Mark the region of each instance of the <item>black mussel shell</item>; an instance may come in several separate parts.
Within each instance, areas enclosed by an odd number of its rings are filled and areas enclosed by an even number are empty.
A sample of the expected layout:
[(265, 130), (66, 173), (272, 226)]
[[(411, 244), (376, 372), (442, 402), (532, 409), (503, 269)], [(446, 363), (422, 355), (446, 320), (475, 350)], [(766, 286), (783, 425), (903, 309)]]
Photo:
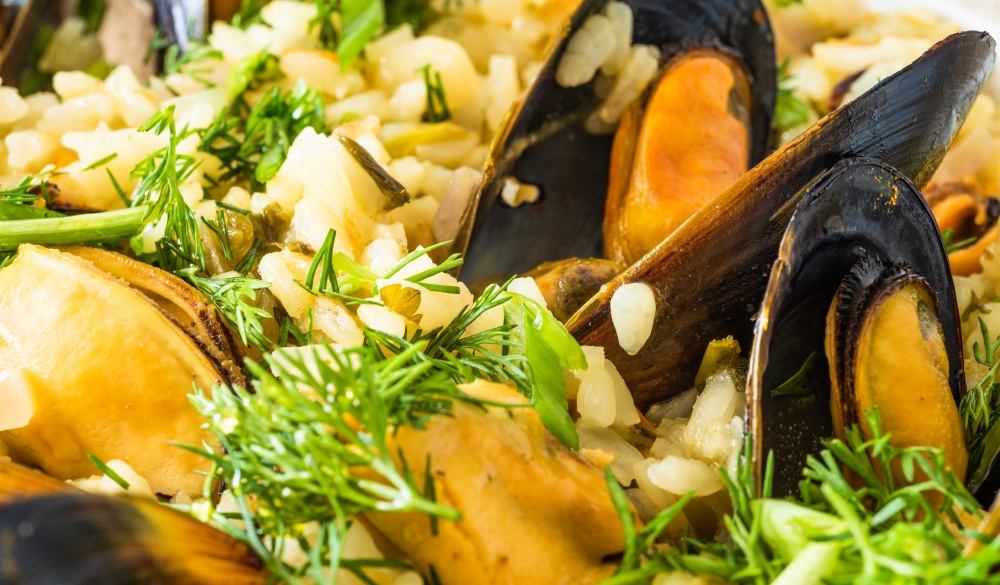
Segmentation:
[(206, 585), (263, 585), (272, 580), (262, 561), (249, 547), (213, 527), (155, 501), (125, 496), (109, 496), (89, 494), (41, 473), (10, 462), (0, 462), (0, 585), (187, 585), (195, 583)]
[[(920, 186), (929, 180), (952, 141), (994, 65), (996, 43), (987, 33), (965, 32), (948, 37), (904, 69), (818, 123), (799, 138), (774, 153), (688, 221), (651, 252), (609, 284), (571, 319), (567, 327), (583, 344), (600, 345), (625, 379), (640, 410), (667, 399), (689, 388), (708, 342), (733, 334), (745, 348), (752, 337), (754, 316), (764, 295), (772, 265), (788, 221), (805, 188), (844, 158), (874, 156)], [(656, 294), (657, 308), (651, 336), (637, 355), (630, 356), (621, 349), (610, 316), (610, 299), (617, 287), (630, 282), (648, 283)]]
[[(936, 221), (918, 188), (904, 174), (876, 159), (846, 159), (822, 176), (806, 193), (797, 206), (781, 242), (760, 311), (750, 361), (747, 395), (747, 424), (754, 441), (756, 463), (760, 464), (765, 453), (774, 453), (774, 493), (778, 498), (795, 492), (808, 455), (820, 452), (822, 440), (834, 436), (830, 402), (830, 370), (824, 348), (828, 311), (843, 279), (860, 260), (870, 258), (905, 266), (922, 277), (937, 296), (938, 312), (949, 363), (949, 384), (956, 401), (964, 393), (964, 383), (960, 323), (947, 255)], [(803, 383), (804, 393), (775, 396), (772, 391), (800, 370), (812, 355), (812, 365)], [(838, 339), (838, 352), (847, 341)]]
[[(579, 29), (588, 16), (600, 11), (609, 0), (585, 0), (578, 8), (535, 81), (494, 141), (482, 184), (466, 214), (476, 214), (474, 223), (467, 217), (453, 244), (454, 251), (467, 251), (461, 279), (470, 284), (501, 280), (513, 274), (524, 273), (544, 262), (574, 257), (595, 258), (603, 256), (602, 227), (613, 136), (593, 136), (582, 129), (588, 113), (599, 104), (592, 82), (576, 88), (564, 88), (555, 81), (556, 70), (573, 32)], [(753, 83), (750, 167), (770, 153), (771, 125), (776, 92), (776, 72), (772, 30), (760, 0), (624, 0), (634, 12), (634, 43), (661, 47), (664, 63), (677, 53), (699, 47), (721, 48), (741, 59)], [(511, 208), (501, 203), (498, 196), (508, 176), (541, 188), (541, 201), (530, 206)]]

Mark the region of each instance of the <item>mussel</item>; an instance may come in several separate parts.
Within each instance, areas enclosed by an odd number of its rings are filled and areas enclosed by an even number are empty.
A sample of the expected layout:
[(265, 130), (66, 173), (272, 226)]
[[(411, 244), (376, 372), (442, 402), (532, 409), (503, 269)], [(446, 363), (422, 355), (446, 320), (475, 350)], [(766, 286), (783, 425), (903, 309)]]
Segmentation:
[[(866, 434), (871, 432), (864, 413), (878, 408), (883, 428), (897, 445), (930, 445), (944, 448), (950, 466), (960, 478), (966, 473), (967, 453), (956, 403), (964, 392), (960, 323), (947, 256), (935, 219), (918, 188), (894, 168), (875, 159), (848, 159), (835, 166), (810, 187), (797, 206), (784, 235), (759, 314), (748, 376), (747, 415), (758, 465), (767, 451), (775, 454), (775, 492), (779, 496), (795, 492), (807, 455), (819, 452), (823, 438), (842, 434), (845, 428), (858, 423)], [(790, 393), (774, 391), (799, 371), (799, 388)]]
[[(587, 133), (587, 118), (599, 105), (593, 82), (576, 87), (563, 87), (557, 80), (557, 72), (570, 47), (573, 34), (608, 4), (608, 0), (586, 0), (580, 5), (526, 96), (512, 112), (494, 142), (482, 184), (470, 203), (453, 246), (456, 251), (467, 251), (462, 280), (473, 284), (525, 272), (546, 261), (602, 257), (605, 246), (600, 235), (607, 199), (610, 211), (607, 221), (613, 235), (606, 243), (612, 260), (631, 263), (702, 202), (712, 197), (770, 152), (771, 122), (776, 90), (776, 71), (772, 35), (767, 16), (758, 0), (627, 0), (634, 14), (634, 43), (658, 47), (664, 67), (650, 94), (633, 106), (615, 138)], [(540, 203), (512, 209), (498, 202), (501, 189), (509, 175), (541, 188)], [(657, 183), (675, 181), (685, 188), (676, 201), (648, 191), (645, 184), (650, 179)], [(649, 201), (676, 210), (674, 223), (653, 215), (650, 224), (643, 224), (643, 208)], [(683, 168), (686, 160), (698, 159), (706, 172)], [(714, 148), (723, 145), (731, 152), (724, 158)], [(649, 162), (649, 166), (631, 164), (639, 159)], [(609, 171), (614, 179), (609, 199)], [(656, 145), (672, 144), (667, 153)], [(692, 99), (699, 108), (685, 108)], [(689, 198), (693, 204), (674, 204)]]
[[(943, 40), (905, 69), (887, 78), (864, 95), (830, 115), (740, 178), (737, 183), (692, 217), (643, 258), (606, 286), (567, 323), (570, 330), (583, 344), (600, 345), (624, 377), (640, 410), (689, 388), (708, 341), (733, 334), (747, 348), (755, 315), (785, 227), (805, 188), (842, 159), (859, 156), (877, 157), (920, 186), (930, 179), (991, 70), (995, 57), (993, 39), (984, 33), (963, 32)], [(610, 315), (610, 300), (620, 285), (639, 282), (648, 284), (656, 294), (656, 314), (651, 337), (636, 355), (627, 355), (620, 346)], [(960, 365), (953, 364), (952, 378), (958, 376)]]
[[(365, 520), (425, 574), (436, 573), (442, 582), (481, 585), (500, 583), (571, 583), (585, 585), (601, 582), (615, 571), (614, 559), (625, 547), (621, 523), (599, 467), (606, 462), (592, 460), (587, 453), (570, 451), (545, 430), (535, 410), (520, 408), (505, 410), (455, 402), (452, 415), (431, 417), (423, 431), (402, 425), (392, 440), (401, 460), (408, 461), (415, 476), (433, 478), (438, 502), (461, 511), (462, 518), (455, 522), (441, 522), (436, 528), (423, 513), (367, 514)], [(482, 381), (462, 386), (464, 391), (491, 404), (523, 405), (527, 400), (507, 386)], [(454, 448), (475, 443), (476, 449)]]
[[(751, 158), (751, 82), (741, 63), (731, 56), (716, 50), (697, 49), (681, 53), (668, 62), (655, 86), (646, 99), (634, 103), (626, 113), (616, 132), (611, 157), (609, 183), (603, 226), (605, 256), (626, 265), (637, 261), (692, 215), (733, 183), (762, 157), (759, 151)], [(766, 80), (758, 80), (753, 87), (762, 88)]]
[(59, 479), (77, 479), (97, 472), (88, 454), (106, 460), (122, 459), (149, 482), (155, 493), (201, 493), (207, 460), (170, 444), (174, 441), (195, 446), (209, 439), (200, 416), (187, 398), (196, 387), (208, 390), (216, 384), (244, 384), (240, 348), (215, 310), (202, 295), (176, 277), (113, 252), (76, 246), (61, 250), (22, 245), (14, 262), (0, 271), (0, 413), (0, 442), (16, 461), (39, 467)]
[(0, 584), (37, 585), (72, 583), (80, 585), (154, 584), (169, 585), (203, 584), (262, 585), (272, 580), (261, 559), (246, 545), (212, 527), (155, 501), (125, 496), (111, 497), (84, 493), (29, 469), (0, 461)]

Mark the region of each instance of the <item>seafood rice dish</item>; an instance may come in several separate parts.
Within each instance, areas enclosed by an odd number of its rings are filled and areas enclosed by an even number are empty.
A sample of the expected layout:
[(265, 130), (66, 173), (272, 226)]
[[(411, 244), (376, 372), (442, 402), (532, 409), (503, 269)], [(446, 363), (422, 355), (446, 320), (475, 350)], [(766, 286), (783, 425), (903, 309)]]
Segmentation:
[(1000, 380), (1000, 113), (994, 38), (919, 7), (889, 12), (863, 0), (261, 0), (145, 3), (29, 0), (0, 14), (0, 584), (458, 584), (1000, 583)]

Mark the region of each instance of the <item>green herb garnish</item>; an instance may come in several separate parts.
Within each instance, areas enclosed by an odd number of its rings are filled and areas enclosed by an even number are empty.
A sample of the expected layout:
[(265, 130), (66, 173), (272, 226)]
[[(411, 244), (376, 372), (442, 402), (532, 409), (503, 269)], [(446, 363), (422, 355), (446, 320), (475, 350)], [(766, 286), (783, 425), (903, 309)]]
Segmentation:
[(976, 242), (978, 238), (972, 237), (957, 242), (953, 242), (954, 236), (954, 230), (951, 228), (945, 228), (942, 232), (942, 237), (947, 253), (950, 254), (954, 252), (970, 246)]
[(973, 343), (973, 356), (976, 362), (987, 369), (980, 380), (966, 392), (959, 404), (959, 410), (965, 431), (966, 440), (969, 450), (969, 475), (968, 486), (974, 491), (979, 488), (1000, 452), (1000, 405), (1000, 385), (997, 378), (1000, 362), (997, 358), (997, 354), (1000, 349), (1000, 337), (993, 338), (984, 319), (979, 317), (981, 340)]
[(771, 396), (801, 396), (810, 394), (810, 389), (807, 384), (808, 378), (814, 364), (816, 352), (812, 352), (806, 359), (798, 371), (777, 387), (771, 390)]
[[(946, 465), (943, 450), (924, 447), (897, 448), (889, 442), (889, 433), (883, 433), (877, 412), (866, 414), (873, 438), (865, 441), (858, 425), (846, 430), (845, 440), (831, 439), (824, 442), (825, 448), (817, 457), (809, 457), (797, 500), (775, 500), (770, 497), (773, 457), (768, 457), (760, 493), (748, 462), (753, 452), (748, 439), (734, 478), (721, 471), (735, 511), (724, 519), (732, 545), (685, 535), (676, 546), (660, 547), (656, 537), (677, 514), (682, 501), (657, 515), (640, 531), (625, 521), (626, 543), (631, 543), (620, 571), (603, 585), (646, 582), (649, 577), (663, 572), (682, 571), (717, 577), (728, 582), (753, 584), (778, 583), (983, 583), (1000, 559), (1000, 539), (987, 539), (968, 529), (961, 534), (983, 540), (985, 546), (975, 555), (963, 556), (964, 544), (952, 530), (959, 510), (976, 518), (981, 515), (976, 501)], [(892, 470), (901, 468), (909, 484), (895, 485)], [(620, 504), (620, 495), (614, 499), (622, 515), (628, 510)], [(612, 476), (608, 487), (620, 490)], [(845, 469), (854, 476), (848, 482)]]
[(785, 58), (778, 66), (778, 90), (776, 98), (773, 126), (777, 132), (784, 132), (808, 122), (810, 115), (809, 107), (804, 101), (795, 96), (794, 89), (791, 85), (791, 75), (788, 71), (789, 59)]
[(203, 271), (205, 267), (204, 254), (199, 232), (199, 222), (181, 194), (180, 187), (190, 176), (198, 165), (194, 157), (178, 153), (178, 148), (181, 141), (192, 133), (186, 129), (178, 131), (174, 118), (174, 106), (172, 105), (157, 113), (138, 129), (143, 132), (151, 131), (158, 135), (167, 132), (167, 145), (140, 162), (132, 172), (131, 177), (141, 179), (130, 202), (133, 207), (145, 206), (146, 212), (143, 218), (143, 225), (148, 229), (162, 221), (165, 225), (164, 236), (155, 242), (156, 254), (145, 254), (141, 234), (132, 238), (132, 245), (135, 252), (171, 272), (176, 272), (189, 266), (196, 266)]
[(72, 216), (14, 220), (3, 222), (3, 228), (0, 232), (0, 251), (14, 251), (21, 244), (25, 243), (46, 246), (61, 246), (79, 244), (113, 243), (133, 236), (142, 227), (147, 210), (146, 206), (128, 209)]
[(431, 72), (431, 64), (427, 64), (418, 70), (422, 72), (426, 89), (426, 99), (427, 101), (426, 112), (427, 121), (431, 123), (443, 122), (451, 119), (452, 116), (447, 104), (447, 100), (443, 83), (442, 78), (439, 72)]
[(233, 277), (216, 279), (199, 277), (195, 268), (189, 268), (180, 272), (190, 283), (207, 297), (231, 326), (236, 330), (244, 344), (265, 351), (272, 349), (273, 345), (264, 332), (263, 321), (273, 319), (271, 313), (253, 304), (257, 295), (256, 291), (267, 289), (270, 283), (256, 279), (242, 277)]
[(130, 486), (128, 482), (95, 455), (88, 453), (87, 456), (90, 461), (97, 467), (99, 471), (113, 481), (123, 489), (128, 490)]
[[(426, 346), (418, 344), (398, 355), (383, 359), (366, 346), (341, 350), (328, 346), (282, 351), (267, 358), (268, 369), (254, 364), (247, 365), (254, 377), (253, 390), (217, 388), (211, 397), (199, 394), (191, 398), (220, 442), (225, 452), (186, 446), (214, 462), (212, 475), (224, 479), (236, 499), (245, 527), (217, 511), (212, 518), (225, 530), (250, 544), (276, 576), (293, 585), (341, 566), (339, 554), (349, 521), (362, 512), (398, 513), (414, 511), (453, 521), (460, 519), (457, 511), (421, 494), (420, 488), (397, 467), (389, 440), (393, 429), (404, 424), (421, 428), (430, 415), (449, 413), (453, 401), (468, 399), (442, 372), (435, 372), (433, 363), (417, 359)], [(295, 537), (297, 528), (309, 522), (319, 523), (323, 535), (311, 549), (304, 575), (279, 560), (285, 537)]]
[(220, 112), (213, 124), (203, 131), (200, 149), (217, 157), (225, 170), (220, 176), (213, 178), (218, 182), (239, 179), (248, 180), (252, 190), (258, 190), (277, 173), (284, 161), (292, 142), (305, 128), (312, 128), (321, 134), (327, 131), (324, 119), (324, 101), (319, 90), (307, 88), (301, 81), (290, 92), (284, 93), (277, 87), (270, 88), (252, 109), (247, 110), (239, 97), (231, 107)]

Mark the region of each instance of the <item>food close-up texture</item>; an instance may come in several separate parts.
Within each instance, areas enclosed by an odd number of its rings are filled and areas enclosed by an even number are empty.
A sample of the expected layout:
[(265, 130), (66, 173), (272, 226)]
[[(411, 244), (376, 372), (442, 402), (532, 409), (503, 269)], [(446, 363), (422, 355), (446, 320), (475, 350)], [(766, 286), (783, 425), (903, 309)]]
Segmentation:
[(0, 7), (0, 585), (111, 584), (612, 585), (1000, 583), (1000, 75), (994, 75), (1000, 2), (827, 0), (27, 0)]

